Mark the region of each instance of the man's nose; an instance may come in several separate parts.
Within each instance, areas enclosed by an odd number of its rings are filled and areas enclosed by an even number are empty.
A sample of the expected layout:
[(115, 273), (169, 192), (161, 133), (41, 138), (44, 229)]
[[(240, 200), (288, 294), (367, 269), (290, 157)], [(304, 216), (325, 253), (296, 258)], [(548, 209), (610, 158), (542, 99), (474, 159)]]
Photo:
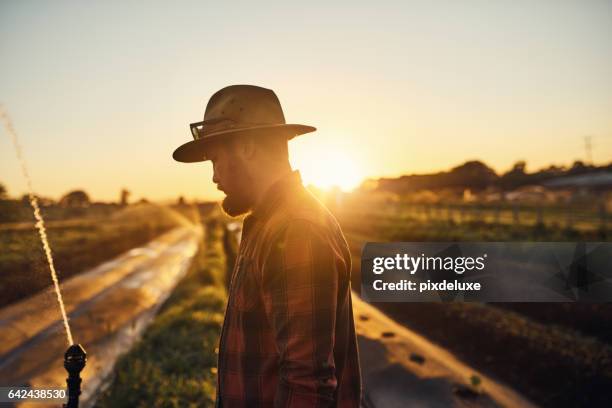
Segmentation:
[(213, 166), (213, 177), (212, 181), (216, 184), (219, 184), (220, 180), (219, 179), (218, 172), (216, 170), (216, 166)]

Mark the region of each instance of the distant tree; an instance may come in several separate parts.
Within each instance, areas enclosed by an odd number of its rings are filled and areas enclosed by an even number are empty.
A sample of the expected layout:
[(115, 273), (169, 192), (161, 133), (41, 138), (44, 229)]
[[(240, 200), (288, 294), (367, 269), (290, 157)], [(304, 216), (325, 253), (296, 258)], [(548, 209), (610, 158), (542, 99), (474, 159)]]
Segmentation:
[(550, 165), (550, 166), (541, 170), (540, 169), (540, 173), (546, 174), (557, 175), (563, 174), (565, 170), (565, 167), (563, 166)]
[(6, 188), (1, 182), (0, 184), (0, 199), (7, 199), (8, 197)]
[(81, 190), (75, 190), (70, 192), (63, 196), (60, 200), (60, 205), (64, 207), (71, 208), (79, 208), (88, 207), (91, 203), (90, 199), (88, 195), (85, 191)]
[(443, 182), (439, 187), (456, 187), (469, 188), (473, 190), (481, 190), (497, 182), (498, 177), (494, 170), (493, 170), (483, 163), (476, 160), (474, 161), (469, 161), (452, 169), (449, 173), (441, 178)]
[[(54, 205), (56, 204), (55, 200), (51, 199), (51, 198), (35, 195), (38, 202), (38, 203), (41, 207)], [(29, 208), (31, 204), (30, 203), (30, 195), (27, 193), (21, 196), (17, 201), (18, 201), (23, 205)]]
[(499, 176), (485, 164), (479, 161), (469, 161), (450, 170), (429, 174), (420, 174), (405, 175), (395, 178), (382, 178), (362, 184), (360, 191), (367, 191), (371, 189), (375, 191), (395, 194), (402, 197), (412, 196), (416, 192), (426, 190), (436, 191), (445, 190), (463, 192), (466, 188), (475, 191), (495, 187), (508, 191), (514, 190), (522, 186), (531, 185), (541, 185), (548, 180), (555, 178), (583, 174), (612, 171), (612, 163), (602, 166), (587, 165), (580, 161), (574, 162), (571, 168), (553, 165), (532, 173), (527, 173), (527, 163), (523, 160), (516, 161), (511, 169)]
[(585, 163), (584, 162), (580, 160), (576, 160), (568, 171), (568, 174), (579, 174), (587, 172), (592, 166), (585, 165)]
[(185, 198), (183, 196), (179, 196), (178, 201), (177, 199), (177, 204), (180, 206), (184, 206), (185, 204)]
[(120, 195), (120, 203), (123, 207), (124, 206), (128, 205), (128, 200), (131, 193), (131, 192), (124, 188), (124, 189), (121, 190)]
[(526, 172), (526, 163), (524, 160), (520, 160), (513, 165), (512, 169), (501, 175), (499, 183), (502, 189), (507, 190), (513, 190), (516, 188), (529, 182), (529, 177)]
[(422, 190), (458, 189), (462, 192), (466, 187), (475, 190), (481, 190), (497, 183), (498, 177), (495, 171), (482, 162), (474, 160), (466, 162), (453, 168), (449, 171), (432, 174), (399, 176), (399, 178), (382, 178), (377, 180), (376, 191), (384, 191), (402, 195)]
[(526, 171), (526, 161), (522, 160), (518, 161), (513, 165), (513, 167), (510, 173), (520, 174), (524, 174)]

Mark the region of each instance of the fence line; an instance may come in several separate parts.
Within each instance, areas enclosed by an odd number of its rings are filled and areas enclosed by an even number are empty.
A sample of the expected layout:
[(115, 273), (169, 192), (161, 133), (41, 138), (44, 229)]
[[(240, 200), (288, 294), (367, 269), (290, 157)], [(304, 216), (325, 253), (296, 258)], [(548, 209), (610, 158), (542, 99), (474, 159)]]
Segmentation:
[(427, 221), (445, 221), (451, 223), (483, 222), (487, 224), (495, 224), (521, 226), (548, 227), (583, 230), (600, 231), (605, 234), (608, 230), (609, 215), (604, 202), (594, 208), (596, 209), (579, 206), (554, 207), (542, 205), (529, 205), (517, 203), (499, 205), (462, 203), (442, 204), (402, 203), (378, 203), (374, 205), (367, 205), (366, 203), (344, 203), (342, 210), (347, 211), (357, 211), (366, 204), (369, 214), (378, 214), (400, 219), (412, 218)]

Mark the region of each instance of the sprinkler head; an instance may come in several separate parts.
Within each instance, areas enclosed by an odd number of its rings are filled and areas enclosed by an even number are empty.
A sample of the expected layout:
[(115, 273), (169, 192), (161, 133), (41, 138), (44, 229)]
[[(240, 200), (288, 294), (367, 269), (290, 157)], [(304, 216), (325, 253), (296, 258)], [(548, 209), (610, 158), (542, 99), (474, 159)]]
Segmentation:
[(79, 344), (72, 344), (65, 353), (64, 366), (68, 373), (67, 383), (68, 389), (68, 403), (64, 404), (64, 408), (78, 408), (79, 402), (79, 396), (81, 393), (80, 384), (81, 386), (81, 379), (79, 375), (86, 364), (86, 353), (83, 347)]
[(69, 347), (65, 353), (64, 367), (68, 371), (69, 375), (73, 376), (78, 376), (86, 364), (86, 353), (83, 347), (79, 344), (74, 344)]

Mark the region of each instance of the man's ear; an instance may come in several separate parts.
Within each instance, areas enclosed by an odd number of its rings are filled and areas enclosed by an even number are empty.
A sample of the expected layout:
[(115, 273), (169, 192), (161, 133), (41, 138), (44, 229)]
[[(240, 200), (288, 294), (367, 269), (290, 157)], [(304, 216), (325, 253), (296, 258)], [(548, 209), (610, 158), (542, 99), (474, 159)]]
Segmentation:
[(255, 156), (256, 152), (256, 145), (255, 141), (253, 137), (244, 137), (240, 144), (240, 151), (242, 155), (245, 159), (251, 159)]

